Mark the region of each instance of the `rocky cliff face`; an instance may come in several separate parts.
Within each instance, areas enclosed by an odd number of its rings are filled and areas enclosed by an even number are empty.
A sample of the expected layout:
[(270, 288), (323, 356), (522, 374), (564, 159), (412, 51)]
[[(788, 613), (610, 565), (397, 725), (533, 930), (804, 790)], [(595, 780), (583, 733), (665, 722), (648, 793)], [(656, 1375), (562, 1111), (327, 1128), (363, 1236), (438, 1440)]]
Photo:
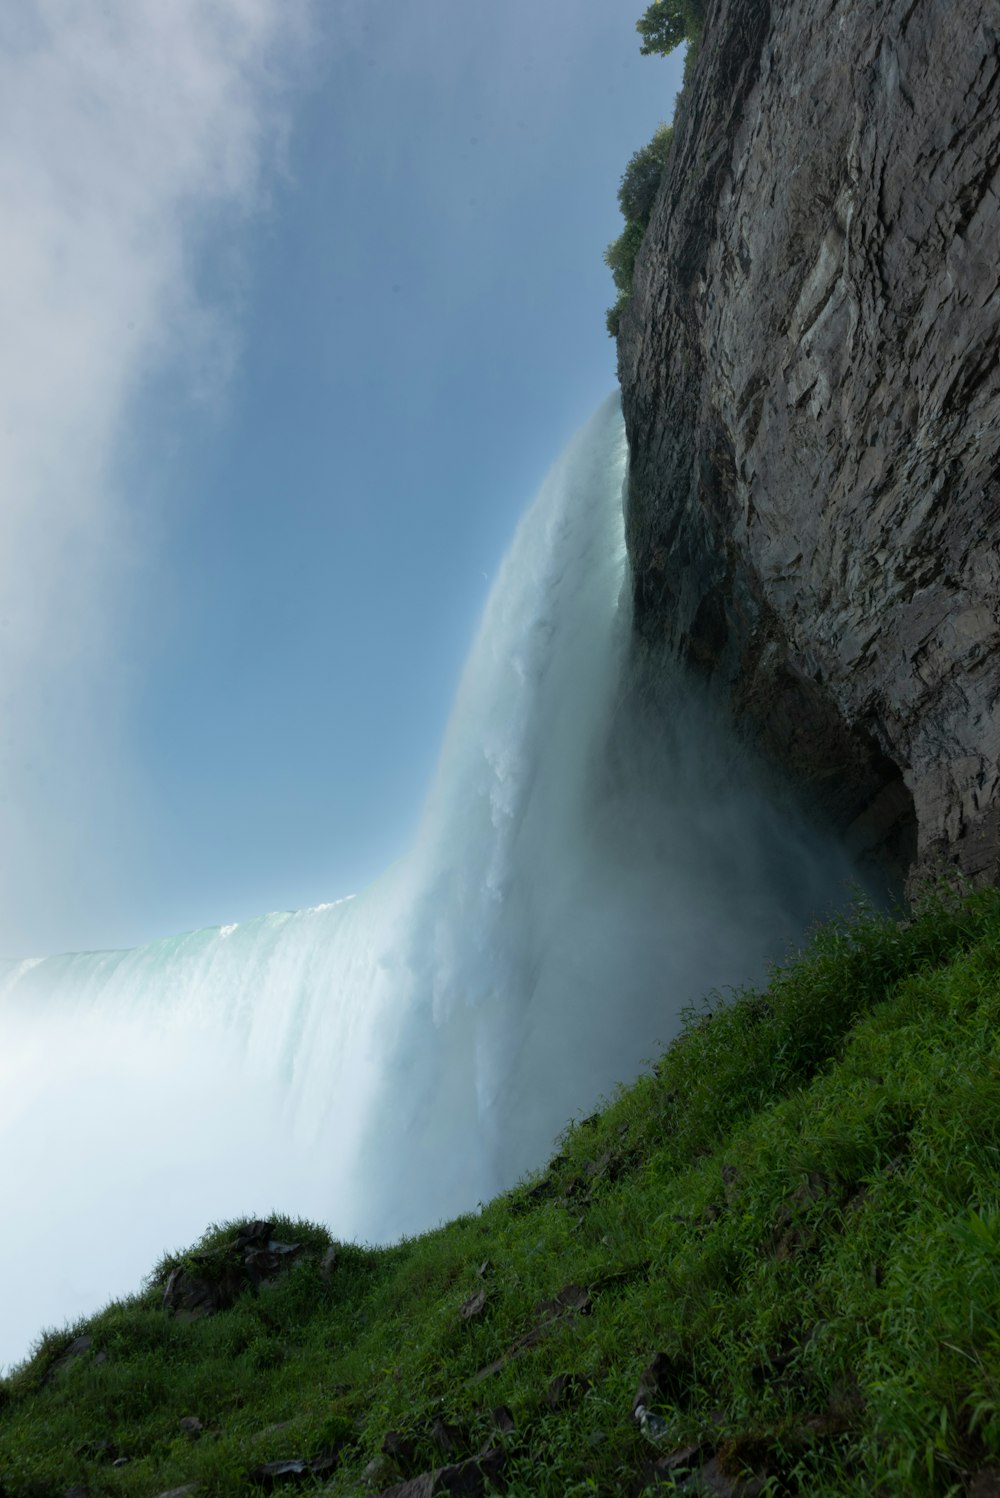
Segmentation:
[(857, 848), (911, 873), (951, 861), (973, 877), (996, 877), (1000, 827), (1000, 0), (710, 0), (700, 58), (678, 114), (673, 151), (639, 261), (619, 340), (619, 367), (632, 460), (627, 525), (635, 580), (637, 631), (644, 650), (675, 649), (723, 684), (769, 753), (811, 785)]

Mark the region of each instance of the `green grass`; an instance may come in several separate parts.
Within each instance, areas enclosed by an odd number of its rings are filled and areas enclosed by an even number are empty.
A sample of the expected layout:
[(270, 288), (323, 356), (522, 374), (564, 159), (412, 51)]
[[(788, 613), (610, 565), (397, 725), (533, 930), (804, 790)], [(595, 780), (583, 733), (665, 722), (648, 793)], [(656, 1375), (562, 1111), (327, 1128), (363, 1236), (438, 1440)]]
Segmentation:
[[(355, 1495), (399, 1480), (400, 1469), (379, 1451), (389, 1430), (409, 1438), (407, 1474), (443, 1464), (432, 1423), (444, 1419), (460, 1456), (496, 1439), (492, 1411), (508, 1406), (515, 1429), (502, 1437), (513, 1498), (630, 1493), (645, 1463), (695, 1442), (731, 1473), (755, 1471), (770, 1493), (958, 1495), (1000, 1452), (1000, 891), (962, 897), (929, 897), (906, 923), (867, 914), (823, 928), (805, 955), (776, 973), (767, 989), (689, 1016), (685, 1032), (653, 1068), (594, 1117), (571, 1125), (549, 1170), (470, 1216), (388, 1250), (344, 1246), (328, 1279), (319, 1266), (329, 1240), (321, 1228), (282, 1221), (278, 1236), (306, 1242), (308, 1253), (281, 1279), (204, 1320), (181, 1323), (161, 1310), (159, 1285), (41, 1343), (34, 1356), (0, 1386), (0, 1492), (15, 1498), (48, 1498), (80, 1483), (93, 1495), (152, 1495), (193, 1481), (214, 1498), (259, 1491), (247, 1475), (260, 1462), (337, 1451), (337, 1473), (304, 1491)], [(641, 1371), (659, 1351), (672, 1369), (652, 1404), (663, 1434), (655, 1446), (629, 1418)], [(570, 1283), (590, 1290), (586, 1315), (538, 1309)], [(545, 1398), (552, 1378), (569, 1372), (590, 1382), (554, 1409)], [(68, 1364), (59, 1362), (73, 1336), (91, 1334), (93, 1346)], [(484, 1286), (488, 1297), (480, 1315), (463, 1318), (462, 1304)], [(205, 1432), (192, 1441), (179, 1422), (194, 1414)], [(231, 1237), (232, 1224), (212, 1230), (207, 1247)], [(361, 1475), (373, 1459), (379, 1464), (370, 1489)]]

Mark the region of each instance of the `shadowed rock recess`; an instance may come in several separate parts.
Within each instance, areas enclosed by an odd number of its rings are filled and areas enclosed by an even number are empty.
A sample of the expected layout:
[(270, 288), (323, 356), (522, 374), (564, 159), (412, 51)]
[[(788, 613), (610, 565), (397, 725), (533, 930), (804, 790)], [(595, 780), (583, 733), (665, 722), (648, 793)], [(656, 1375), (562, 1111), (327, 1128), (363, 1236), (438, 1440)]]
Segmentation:
[(645, 655), (671, 649), (728, 688), (738, 712), (770, 755), (812, 787), (857, 852), (902, 874), (926, 874), (952, 863), (972, 878), (995, 878), (1000, 840), (1000, 495), (998, 325), (1000, 301), (1000, 6), (985, 0), (709, 0), (700, 56), (678, 112), (674, 143), (620, 328), (619, 369), (632, 457), (627, 530), (635, 583), (637, 646)]

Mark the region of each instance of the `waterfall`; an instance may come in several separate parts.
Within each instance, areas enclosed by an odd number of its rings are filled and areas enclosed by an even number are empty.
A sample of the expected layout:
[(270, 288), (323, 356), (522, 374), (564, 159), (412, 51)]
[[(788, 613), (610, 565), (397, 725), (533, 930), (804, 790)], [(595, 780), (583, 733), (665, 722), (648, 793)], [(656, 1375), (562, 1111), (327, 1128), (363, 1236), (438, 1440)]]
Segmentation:
[(472, 1208), (544, 1160), (558, 1129), (635, 1070), (677, 1031), (681, 1009), (709, 990), (752, 980), (843, 893), (849, 872), (840, 853), (781, 802), (713, 705), (680, 675), (660, 685), (656, 709), (629, 684), (629, 604), (621, 506), (627, 452), (617, 396), (603, 405), (558, 461), (520, 525), (494, 586), (465, 669), (417, 836), (409, 853), (357, 897), (158, 941), (134, 951), (69, 955), (9, 964), (0, 972), (0, 1194), (16, 1227), (0, 1245), (0, 1282), (18, 1288), (0, 1359), (20, 1358), (36, 1333), (134, 1288), (165, 1249), (187, 1245), (214, 1219), (281, 1210), (322, 1220), (337, 1234), (381, 1241)]

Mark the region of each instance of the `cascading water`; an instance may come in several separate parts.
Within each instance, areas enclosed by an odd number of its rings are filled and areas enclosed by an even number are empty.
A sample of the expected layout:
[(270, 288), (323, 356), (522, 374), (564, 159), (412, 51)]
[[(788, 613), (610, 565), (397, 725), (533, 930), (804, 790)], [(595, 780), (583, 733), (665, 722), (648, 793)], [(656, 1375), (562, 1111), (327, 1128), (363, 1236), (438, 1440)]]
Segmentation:
[(411, 853), (358, 898), (160, 941), (132, 952), (71, 955), (9, 965), (0, 975), (0, 1194), (18, 1228), (0, 1240), (0, 1284), (18, 1286), (17, 1306), (5, 1312), (0, 1359), (20, 1357), (41, 1327), (79, 1314), (136, 1285), (164, 1249), (192, 1241), (212, 1219), (277, 1210), (324, 1219), (338, 1235), (381, 1239), (421, 1229), (483, 1200), (543, 1160), (556, 1132), (675, 1034), (680, 1009), (710, 989), (751, 980), (843, 892), (850, 871), (839, 853), (778, 804), (711, 706), (679, 677), (669, 685), (669, 712), (651, 712), (625, 684), (629, 626), (622, 516), (625, 442), (617, 398), (611, 398), (567, 449), (520, 526), (491, 595), (462, 680), (420, 830)]

